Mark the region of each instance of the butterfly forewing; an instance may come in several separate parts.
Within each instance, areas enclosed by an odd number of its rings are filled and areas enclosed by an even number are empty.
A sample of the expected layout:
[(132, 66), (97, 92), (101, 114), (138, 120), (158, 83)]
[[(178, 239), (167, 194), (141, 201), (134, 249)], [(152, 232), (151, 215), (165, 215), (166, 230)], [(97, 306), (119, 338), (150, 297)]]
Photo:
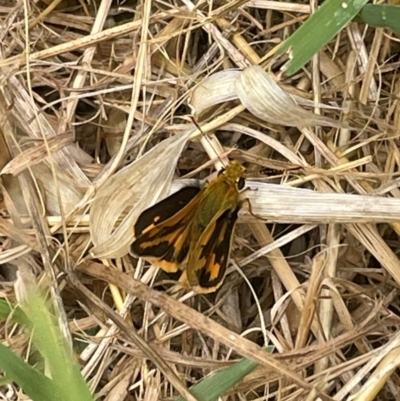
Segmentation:
[(151, 207), (143, 211), (136, 222), (134, 228), (135, 237), (138, 238), (144, 231), (148, 231), (159, 222), (159, 223), (164, 222), (178, 213), (183, 210), (184, 207), (188, 205), (201, 190), (199, 187), (184, 187), (173, 194), (157, 203)]
[(189, 242), (188, 235), (190, 222), (192, 219), (199, 201), (197, 197), (201, 189), (196, 187), (185, 187), (158, 203), (143, 212), (136, 223), (134, 229), (136, 239), (131, 246), (132, 253), (149, 261), (169, 272), (176, 272), (187, 255), (189, 247)]

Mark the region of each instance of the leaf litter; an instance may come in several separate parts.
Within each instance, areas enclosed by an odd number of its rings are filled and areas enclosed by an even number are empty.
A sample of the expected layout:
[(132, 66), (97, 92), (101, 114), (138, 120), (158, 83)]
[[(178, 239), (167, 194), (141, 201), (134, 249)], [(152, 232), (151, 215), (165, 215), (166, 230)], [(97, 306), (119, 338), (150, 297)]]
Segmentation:
[[(49, 2), (26, 2), (26, 8), (5, 0), (0, 7), (0, 162), (2, 198), (0, 220), (0, 293), (3, 301), (18, 302), (18, 277), (29, 269), (38, 284), (48, 290), (65, 335), (79, 357), (84, 376), (101, 400), (174, 399), (181, 395), (194, 401), (187, 388), (245, 356), (259, 365), (228, 391), (227, 399), (310, 399), (314, 394), (322, 399), (387, 400), (398, 399), (398, 312), (400, 208), (398, 166), (398, 63), (391, 58), (399, 45), (393, 32), (366, 28), (362, 23), (352, 22), (301, 71), (289, 78), (280, 72), (286, 56), (270, 59), (268, 68), (261, 67), (262, 57), (275, 49), (312, 9), (305, 3), (241, 1), (197, 7), (187, 0), (180, 4), (145, 1), (138, 6), (118, 4), (104, 0), (94, 3), (60, 1), (54, 9)], [(254, 214), (244, 204), (236, 230), (231, 264), (223, 286), (217, 293), (205, 296), (177, 291), (174, 279), (128, 254), (135, 220), (142, 210), (188, 183), (187, 175), (203, 182), (230, 158), (246, 164), (247, 196)], [(0, 340), (20, 353), (29, 350), (29, 336), (4, 321), (0, 325)], [(6, 399), (17, 399), (18, 392), (10, 389)], [(272, 355), (262, 348), (272, 344)], [(195, 117), (201, 133), (191, 120)], [(3, 398), (7, 387), (0, 387)]]

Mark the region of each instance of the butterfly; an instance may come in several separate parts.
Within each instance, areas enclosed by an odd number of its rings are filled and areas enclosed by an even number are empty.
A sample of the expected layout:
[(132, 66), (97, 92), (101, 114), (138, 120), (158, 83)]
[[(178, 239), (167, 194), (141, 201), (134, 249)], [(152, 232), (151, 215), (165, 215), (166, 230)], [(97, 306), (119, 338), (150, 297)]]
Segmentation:
[(131, 246), (131, 251), (135, 256), (140, 257), (170, 273), (184, 270), (180, 281), (187, 287), (199, 293), (211, 293), (215, 291), (222, 285), (226, 270), (235, 226), (242, 203), (240, 199), (240, 192), (244, 188), (245, 182), (243, 175), (245, 168), (239, 163), (232, 161), (223, 169), (219, 173), (216, 179), (206, 183), (202, 188), (191, 186), (185, 187), (142, 212), (134, 226), (135, 239)]

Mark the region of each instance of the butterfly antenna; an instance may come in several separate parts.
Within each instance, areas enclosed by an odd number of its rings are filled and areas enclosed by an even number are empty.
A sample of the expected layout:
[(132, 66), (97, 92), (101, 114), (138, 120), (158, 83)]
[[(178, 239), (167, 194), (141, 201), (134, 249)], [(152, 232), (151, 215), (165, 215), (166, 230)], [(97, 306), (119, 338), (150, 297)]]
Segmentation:
[(209, 156), (212, 160), (218, 159), (220, 165), (215, 167), (219, 170), (225, 168), (229, 161), (228, 161), (227, 157), (220, 157), (225, 152), (220, 143), (214, 134), (208, 135), (204, 133), (199, 125), (191, 115), (190, 117), (193, 123), (198, 129), (202, 134), (201, 138), (200, 140), (204, 148)]

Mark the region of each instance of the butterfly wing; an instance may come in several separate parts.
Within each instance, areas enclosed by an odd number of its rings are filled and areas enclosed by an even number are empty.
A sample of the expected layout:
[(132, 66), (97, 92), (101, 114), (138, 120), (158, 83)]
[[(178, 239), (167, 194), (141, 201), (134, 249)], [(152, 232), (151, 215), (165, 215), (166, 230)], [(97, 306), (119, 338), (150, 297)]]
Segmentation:
[(210, 293), (216, 291), (222, 284), (225, 274), (229, 256), (235, 226), (240, 208), (240, 204), (234, 209), (228, 209), (208, 225), (196, 244), (191, 247), (189, 254), (189, 258), (186, 270), (182, 280), (197, 292), (202, 293)]
[(132, 253), (139, 257), (141, 257), (169, 272), (176, 272), (187, 255), (189, 247), (189, 240), (188, 236), (190, 223), (196, 211), (199, 200), (199, 194), (201, 189), (197, 187), (185, 187), (175, 193), (142, 212), (134, 227), (135, 239), (131, 246)]

